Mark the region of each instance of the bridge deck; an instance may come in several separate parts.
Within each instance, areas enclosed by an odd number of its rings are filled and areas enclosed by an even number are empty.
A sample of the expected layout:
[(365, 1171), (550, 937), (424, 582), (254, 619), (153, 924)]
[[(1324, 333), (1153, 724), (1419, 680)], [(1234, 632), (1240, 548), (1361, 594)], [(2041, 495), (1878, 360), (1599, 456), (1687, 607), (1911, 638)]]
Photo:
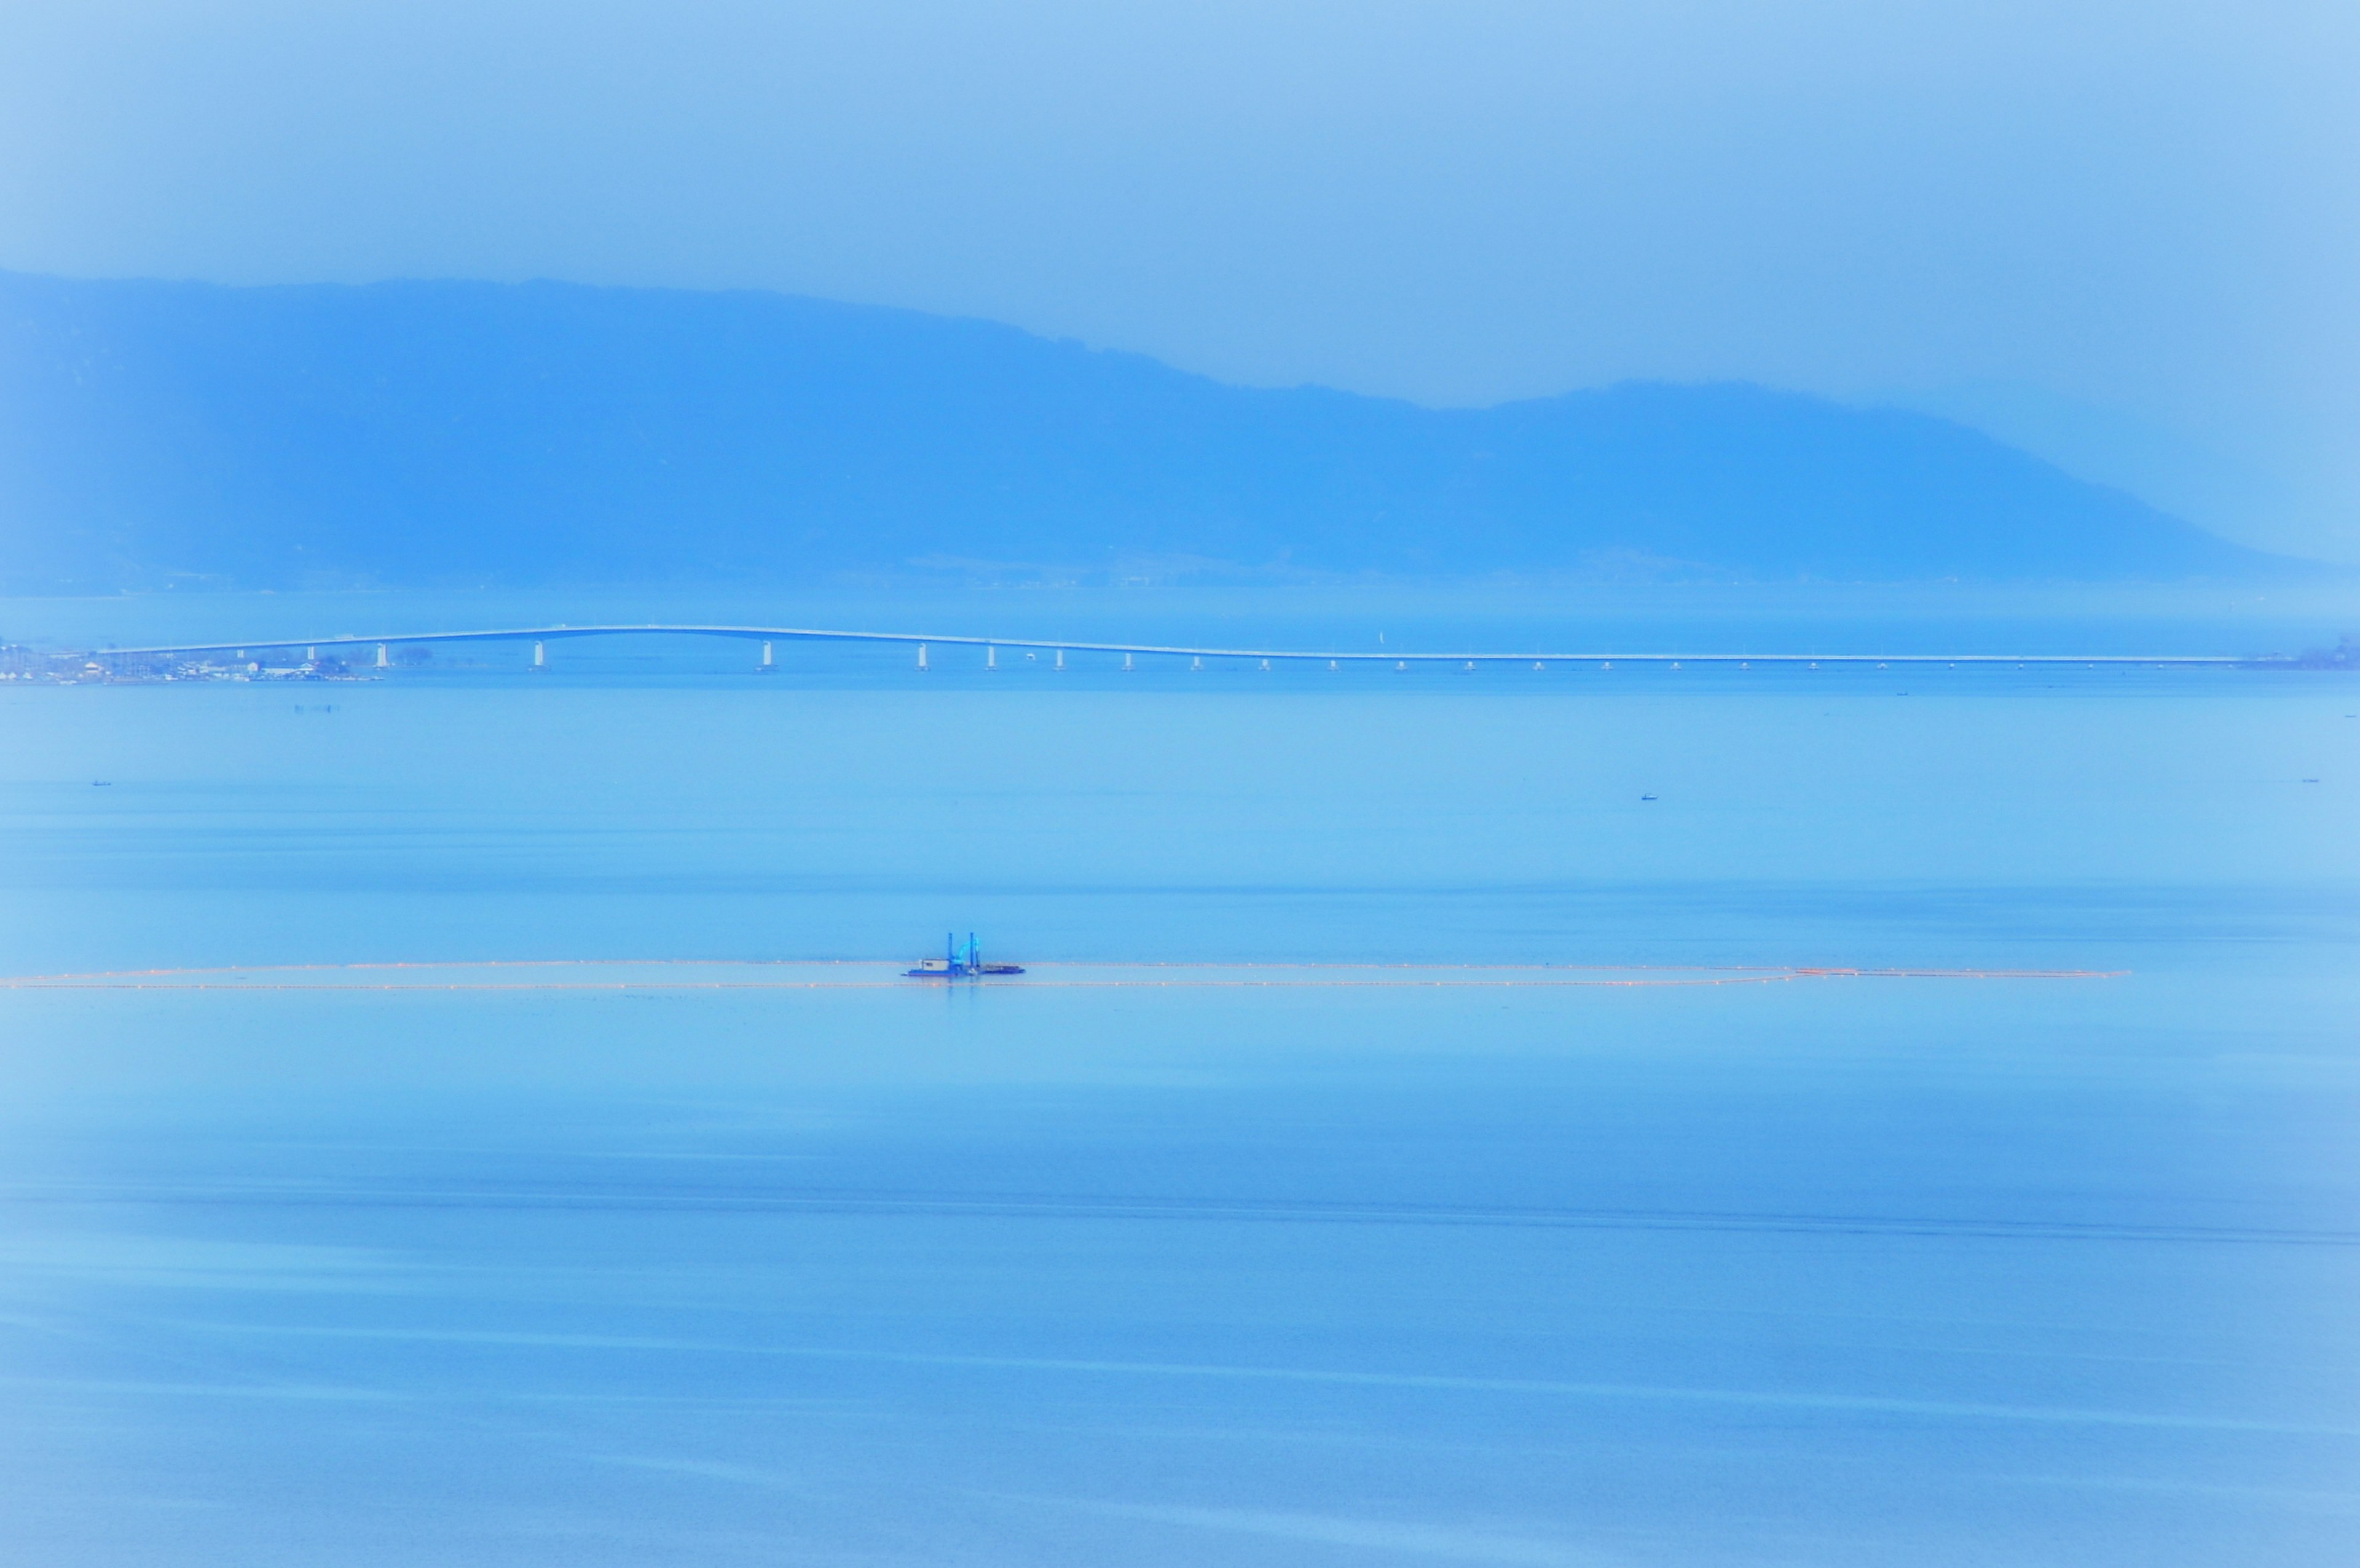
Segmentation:
[(1218, 659), (1371, 663), (1524, 663), (1994, 665), (2067, 665), (2229, 666), (2255, 662), (2240, 657), (2223, 655), (2136, 655), (1711, 652), (1469, 650), (1429, 652), (1213, 647), (750, 626), (646, 624), (496, 628), (363, 636), (316, 637), (93, 649), (92, 659), (232, 653), (296, 648), (323, 650), (475, 641), (547, 641), (616, 636), (696, 636), (753, 640), (858, 643)]

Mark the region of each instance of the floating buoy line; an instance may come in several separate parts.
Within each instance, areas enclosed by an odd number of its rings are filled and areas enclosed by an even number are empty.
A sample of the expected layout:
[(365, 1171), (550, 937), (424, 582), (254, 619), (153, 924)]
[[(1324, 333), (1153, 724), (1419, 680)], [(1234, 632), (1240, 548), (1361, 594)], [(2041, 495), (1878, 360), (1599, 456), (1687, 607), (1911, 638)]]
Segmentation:
[[(506, 960), (158, 968), (0, 978), (0, 990), (322, 991), (703, 991), (913, 988), (905, 963), (877, 960)], [(1022, 973), (989, 977), (993, 989), (1328, 987), (1350, 988), (1712, 986), (1834, 980), (2078, 980), (2119, 978), (2129, 972), (2076, 969), (1868, 967), (1809, 965), (1567, 965), (1411, 964), (1140, 964), (1081, 963), (1030, 964)]]

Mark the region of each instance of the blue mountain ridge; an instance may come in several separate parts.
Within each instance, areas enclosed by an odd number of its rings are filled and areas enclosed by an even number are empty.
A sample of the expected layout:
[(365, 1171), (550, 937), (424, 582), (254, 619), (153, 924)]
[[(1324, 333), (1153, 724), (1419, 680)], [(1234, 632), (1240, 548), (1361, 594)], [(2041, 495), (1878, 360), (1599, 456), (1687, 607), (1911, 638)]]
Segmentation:
[(1440, 409), (1315, 387), (1251, 389), (988, 322), (771, 294), (452, 282), (247, 288), (0, 276), (0, 591), (95, 591), (191, 582), (240, 587), (889, 578), (930, 574), (1089, 580), (1207, 575), (1433, 578), (1633, 575), (1768, 580), (2165, 580), (2271, 574), (2299, 564), (2243, 549), (1959, 425), (1740, 384), (1627, 384), (1477, 409)]

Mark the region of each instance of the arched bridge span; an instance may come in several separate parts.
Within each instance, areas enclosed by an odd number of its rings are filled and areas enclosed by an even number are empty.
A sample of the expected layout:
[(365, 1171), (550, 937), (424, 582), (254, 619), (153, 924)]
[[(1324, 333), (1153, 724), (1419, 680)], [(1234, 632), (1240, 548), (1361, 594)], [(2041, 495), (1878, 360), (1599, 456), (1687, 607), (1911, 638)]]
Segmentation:
[(1425, 665), (1551, 665), (1885, 666), (2054, 665), (2233, 666), (2257, 662), (2228, 655), (2107, 655), (1947, 653), (1662, 652), (1606, 649), (1504, 651), (1493, 649), (1426, 652), (1175, 645), (779, 626), (651, 623), (507, 627), (323, 637), (263, 638), (93, 650), (92, 659), (237, 654), (300, 648), (312, 659), (326, 652), (360, 652), (364, 663), (385, 664), (390, 649), (406, 646), (499, 641), (533, 643), (538, 663), (548, 642), (612, 637), (706, 637), (761, 643), (763, 665), (771, 663), (774, 644), (801, 642), (897, 645), (912, 648), (922, 667), (934, 648), (983, 649), (989, 663), (1000, 649), (1054, 654), (1061, 665), (1066, 654), (1121, 656), (1128, 664), (1142, 657), (1298, 663)]

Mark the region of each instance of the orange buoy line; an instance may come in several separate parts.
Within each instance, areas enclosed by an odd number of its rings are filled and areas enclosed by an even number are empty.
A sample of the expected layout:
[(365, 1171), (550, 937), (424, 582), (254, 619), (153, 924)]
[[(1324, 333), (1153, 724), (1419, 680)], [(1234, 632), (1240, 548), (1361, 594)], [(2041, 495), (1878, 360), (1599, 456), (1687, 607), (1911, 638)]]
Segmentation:
[[(544, 960), (396, 961), (397, 962), (164, 968), (0, 978), (0, 988), (16, 990), (542, 991), (907, 989), (900, 974), (856, 976), (840, 972), (885, 966), (880, 960)], [(1706, 986), (1822, 979), (2118, 979), (2127, 971), (2010, 969), (1859, 968), (1832, 966), (1156, 963), (1130, 964), (1098, 962), (1035, 965), (1035, 975), (990, 982), (999, 988), (1386, 988)], [(685, 968), (731, 972), (727, 977), (615, 975), (617, 970), (675, 971)], [(825, 977), (736, 977), (735, 971), (785, 969), (835, 971)], [(490, 977), (500, 971), (589, 971), (568, 978)], [(1068, 969), (1099, 973), (1063, 976)]]
[(2125, 977), (2131, 971), (2000, 969), (1871, 969), (1804, 967), (1791, 971), (1796, 976), (1808, 978), (1944, 978), (1971, 979), (2067, 979)]

